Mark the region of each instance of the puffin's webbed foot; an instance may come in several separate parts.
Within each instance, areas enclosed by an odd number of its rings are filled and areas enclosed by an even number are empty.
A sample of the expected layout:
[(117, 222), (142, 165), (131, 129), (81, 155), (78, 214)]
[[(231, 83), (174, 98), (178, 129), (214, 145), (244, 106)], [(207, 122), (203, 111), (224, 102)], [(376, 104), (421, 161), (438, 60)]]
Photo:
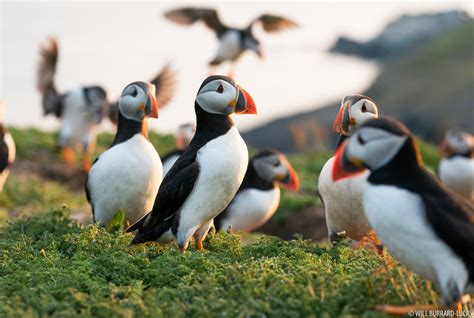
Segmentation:
[(74, 151), (71, 148), (67, 147), (63, 147), (65, 148), (62, 148), (61, 155), (62, 159), (69, 165), (73, 165), (75, 161)]

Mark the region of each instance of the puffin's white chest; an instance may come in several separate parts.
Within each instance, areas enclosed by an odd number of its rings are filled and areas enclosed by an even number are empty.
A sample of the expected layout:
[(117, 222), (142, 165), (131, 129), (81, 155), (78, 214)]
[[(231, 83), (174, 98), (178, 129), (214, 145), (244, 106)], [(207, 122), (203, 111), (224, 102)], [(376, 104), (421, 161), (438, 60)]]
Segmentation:
[(439, 177), (443, 184), (449, 189), (470, 200), (473, 200), (474, 190), (474, 159), (456, 156), (451, 158), (443, 158), (440, 163), (439, 168)]
[(137, 134), (132, 138), (109, 149), (101, 155), (90, 171), (88, 183), (96, 221), (105, 224), (110, 221), (118, 209), (124, 209), (127, 221), (132, 223), (151, 210), (162, 179), (162, 165), (159, 156), (151, 143), (142, 134)]
[(243, 51), (241, 43), (241, 38), (239, 32), (234, 30), (230, 30), (223, 35), (220, 40), (218, 49), (216, 55), (218, 59), (223, 61), (226, 60), (234, 60), (238, 58)]
[(463, 263), (454, 253), (436, 234), (427, 220), (424, 204), (419, 196), (406, 190), (391, 186), (369, 185), (364, 192), (364, 204), (368, 219), (380, 239), (392, 255), (412, 270), (426, 278), (442, 285), (450, 280), (456, 283), (462, 291), (468, 278), (466, 269)]
[(179, 225), (178, 230), (178, 237), (182, 232), (182, 235), (188, 236), (188, 230), (195, 228), (214, 218), (225, 209), (236, 193), (242, 182), (247, 168), (248, 160), (248, 150), (235, 125), (224, 135), (210, 141), (199, 150), (197, 154), (197, 161), (200, 167), (200, 171), (192, 192), (181, 208)]
[(357, 176), (333, 182), (331, 174), (335, 158), (331, 157), (326, 163), (321, 171), (318, 181), (318, 190), (324, 202), (326, 219), (329, 232), (333, 231), (337, 233), (345, 231), (347, 236), (353, 239), (358, 240), (367, 234), (371, 229), (364, 212), (363, 203), (363, 191), (367, 184), (367, 179), (370, 172), (367, 171)]
[(163, 163), (163, 177), (167, 174), (176, 161), (178, 160), (180, 156), (176, 154), (175, 154), (166, 159)]
[(223, 220), (222, 229), (227, 230), (230, 226), (233, 231), (244, 231), (249, 232), (256, 229), (266, 223), (271, 218), (278, 208), (280, 200), (280, 187), (276, 187), (270, 190), (246, 189), (238, 193), (230, 205), (227, 218)]
[(65, 97), (62, 118), (62, 124), (60, 132), (60, 142), (61, 146), (65, 146), (74, 147), (79, 144), (91, 143), (95, 137), (93, 129), (96, 123), (94, 121), (92, 109), (88, 108), (85, 100), (83, 88), (79, 88), (70, 91)]

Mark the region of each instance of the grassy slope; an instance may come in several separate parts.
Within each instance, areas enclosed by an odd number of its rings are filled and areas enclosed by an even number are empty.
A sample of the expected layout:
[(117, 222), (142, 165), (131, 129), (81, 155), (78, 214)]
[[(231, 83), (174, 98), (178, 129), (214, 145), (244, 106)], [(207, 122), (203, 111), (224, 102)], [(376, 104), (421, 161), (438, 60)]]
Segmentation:
[(262, 237), (253, 243), (242, 245), (238, 237), (226, 234), (212, 235), (205, 243), (206, 251), (200, 254), (191, 247), (183, 257), (174, 246), (162, 246), (155, 244), (127, 247), (131, 235), (110, 233), (94, 225), (82, 226), (70, 222), (65, 210), (56, 210), (49, 213), (13, 221), (0, 228), (0, 316), (8, 317), (45, 316), (69, 317), (74, 315), (102, 317), (143, 317), (219, 316), (234, 317), (261, 316), (310, 316), (331, 317), (348, 314), (370, 316), (380, 316), (372, 311), (375, 305), (384, 303), (399, 304), (416, 301), (426, 303), (435, 300), (437, 296), (429, 284), (420, 280), (397, 264), (387, 265), (383, 258), (364, 250), (354, 251), (343, 245), (331, 248), (296, 239), (288, 242), (269, 237)]
[[(333, 248), (297, 239), (289, 242), (275, 238), (263, 237), (248, 244), (242, 244), (237, 236), (223, 235), (212, 236), (205, 243), (206, 253), (198, 253), (191, 247), (186, 256), (181, 256), (173, 246), (161, 246), (157, 244), (128, 248), (130, 235), (111, 233), (92, 225), (78, 225), (68, 218), (66, 208), (46, 213), (50, 208), (59, 207), (64, 203), (72, 208), (88, 209), (82, 190), (68, 187), (56, 180), (17, 171), (7, 183), (5, 192), (0, 195), (0, 204), (6, 211), (23, 210), (31, 215), (0, 223), (0, 316), (69, 316), (73, 315), (111, 317), (190, 315), (203, 316), (307, 316), (312, 314), (329, 317), (349, 313), (369, 316), (380, 315), (372, 311), (376, 304), (387, 303), (395, 304), (416, 302), (425, 303), (435, 301), (436, 295), (428, 283), (419, 280), (400, 266), (388, 267), (383, 259), (367, 251), (354, 251), (343, 245)], [(288, 157), (299, 173), (303, 188), (298, 194), (284, 193), (277, 217), (283, 218), (301, 208), (320, 204), (315, 195), (317, 175), (330, 153), (306, 153)], [(61, 164), (54, 150), (55, 135), (34, 130), (22, 130), (12, 129), (12, 133), (17, 142), (19, 162), (42, 161), (39, 167)], [(152, 139), (157, 148), (164, 152), (173, 146), (173, 137), (152, 135)], [(439, 158), (436, 149), (424, 144), (422, 148), (426, 162), (433, 167)], [(98, 151), (105, 149), (113, 136), (106, 134), (99, 137)]]

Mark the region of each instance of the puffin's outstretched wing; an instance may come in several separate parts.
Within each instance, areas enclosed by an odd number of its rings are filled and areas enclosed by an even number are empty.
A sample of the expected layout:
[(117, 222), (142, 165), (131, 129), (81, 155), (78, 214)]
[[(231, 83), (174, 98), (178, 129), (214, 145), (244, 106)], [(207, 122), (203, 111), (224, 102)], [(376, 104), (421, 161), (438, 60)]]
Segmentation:
[[(175, 92), (176, 84), (176, 74), (171, 68), (170, 64), (166, 64), (161, 70), (160, 73), (150, 80), (151, 83), (155, 85), (156, 91), (156, 98), (158, 105), (161, 109), (170, 102)], [(118, 121), (118, 100), (110, 104), (109, 113), (109, 119), (116, 125)]]
[(161, 185), (154, 204), (153, 210), (128, 228), (125, 232), (138, 231), (131, 244), (137, 244), (158, 239), (164, 232), (170, 228), (173, 223), (175, 215), (187, 199), (193, 189), (195, 183), (199, 174), (200, 168), (198, 162), (194, 159), (196, 158), (195, 151), (191, 151), (195, 154), (187, 157), (186, 153), (175, 163), (164, 179)]
[(170, 64), (166, 64), (158, 75), (149, 82), (155, 85), (156, 91), (156, 100), (160, 108), (162, 108), (171, 101), (175, 92), (176, 84), (176, 74), (171, 68)]
[(217, 36), (219, 36), (226, 31), (227, 28), (223, 25), (218, 16), (217, 11), (213, 9), (185, 7), (168, 11), (164, 15), (165, 17), (174, 22), (183, 25), (191, 25), (197, 21), (201, 20), (210, 28), (216, 32)]
[(293, 28), (298, 27), (297, 23), (287, 18), (279, 16), (265, 14), (252, 21), (248, 28), (252, 28), (256, 23), (261, 22), (263, 29), (267, 32), (276, 32), (281, 31), (285, 29), (289, 29)]
[(51, 37), (45, 45), (41, 46), (40, 50), (41, 60), (38, 68), (37, 89), (43, 94), (42, 102), (44, 113), (44, 115), (51, 113), (55, 114), (59, 118), (62, 113), (62, 100), (56, 89), (54, 82), (54, 76), (55, 74), (58, 56), (58, 46), (55, 38)]

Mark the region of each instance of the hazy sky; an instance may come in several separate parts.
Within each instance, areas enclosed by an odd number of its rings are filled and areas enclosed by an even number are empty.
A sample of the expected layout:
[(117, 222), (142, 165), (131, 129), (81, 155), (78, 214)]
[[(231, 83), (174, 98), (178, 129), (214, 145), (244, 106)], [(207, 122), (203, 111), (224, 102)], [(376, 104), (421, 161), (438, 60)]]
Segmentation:
[[(84, 1), (26, 2), (0, 1), (0, 71), (0, 98), (7, 104), (6, 119), (8, 124), (34, 125), (44, 127), (55, 127), (57, 121), (53, 118), (44, 119), (41, 114), (40, 97), (35, 88), (39, 44), (50, 35), (58, 36), (60, 55), (56, 80), (58, 88), (62, 90), (84, 84), (99, 84), (108, 89), (110, 96), (116, 98), (127, 83), (137, 80), (148, 80), (167, 62), (171, 62), (178, 75), (178, 87), (172, 103), (160, 111), (160, 118), (152, 125), (162, 131), (173, 131), (179, 123), (194, 120), (193, 104), (196, 91), (203, 79), (208, 75), (207, 62), (213, 58), (217, 44), (214, 34), (201, 24), (188, 27), (178, 26), (164, 19), (160, 13), (168, 9), (189, 4), (204, 7), (216, 7), (222, 20), (229, 25), (244, 26), (253, 18), (265, 12), (285, 15), (297, 21), (302, 27), (280, 34), (266, 34), (260, 30), (256, 31), (266, 50), (266, 60), (261, 61), (252, 53), (244, 54), (236, 69), (236, 81), (254, 96), (259, 112), (258, 116), (242, 116), (237, 120), (240, 127), (244, 129), (281, 116), (313, 108), (339, 98), (348, 93), (360, 92), (370, 84), (378, 72), (375, 63), (326, 53), (327, 48), (342, 34), (359, 39), (367, 39), (377, 34), (387, 23), (403, 13), (411, 14), (461, 8), (472, 14), (472, 2), (415, 2), (411, 1), (387, 2), (332, 1), (324, 2), (223, 2), (215, 3), (193, 2), (88, 2)], [(227, 67), (221, 67), (221, 73), (227, 73)]]

